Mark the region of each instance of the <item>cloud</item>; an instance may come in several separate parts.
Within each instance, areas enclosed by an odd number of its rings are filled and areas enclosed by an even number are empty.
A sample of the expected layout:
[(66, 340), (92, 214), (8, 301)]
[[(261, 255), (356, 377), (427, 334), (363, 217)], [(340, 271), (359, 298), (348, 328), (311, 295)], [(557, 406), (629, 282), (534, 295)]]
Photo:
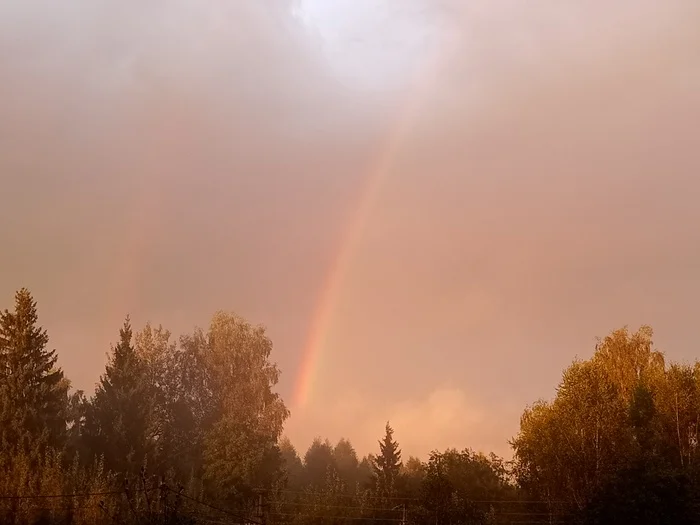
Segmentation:
[(430, 450), (439, 450), (451, 447), (482, 447), (487, 444), (479, 441), (479, 434), (488, 423), (488, 412), (485, 406), (475, 404), (462, 389), (446, 387), (433, 390), (426, 399), (402, 402), (388, 411), (389, 417), (404, 450), (408, 453), (425, 457)]
[[(493, 451), (505, 455), (509, 453), (507, 442), (502, 438), (505, 425), (500, 419), (503, 412), (499, 407), (470, 395), (463, 389), (447, 385), (435, 387), (423, 396), (416, 396), (391, 402), (379, 395), (370, 396), (357, 389), (326, 401), (322, 410), (311, 410), (293, 414), (285, 430), (302, 455), (321, 427), (325, 430), (323, 436), (335, 441), (343, 437), (351, 440), (359, 454), (376, 453), (378, 448), (377, 441), (383, 437), (386, 421), (395, 429), (395, 439), (400, 443), (404, 458), (414, 455), (425, 460), (430, 452), (454, 447), (460, 449), (467, 447), (486, 452)], [(515, 430), (511, 424), (509, 430)]]
[(364, 452), (375, 450), (386, 420), (391, 419), (408, 454), (451, 445), (498, 450), (513, 433), (521, 407), (553, 389), (562, 365), (591, 348), (593, 337), (624, 323), (652, 322), (669, 350), (692, 355), (694, 301), (698, 294), (698, 178), (700, 5), (696, 0), (589, 2), (581, 0), (261, 0), (257, 1), (179, 0), (132, 3), (110, 0), (0, 1), (0, 173), (3, 195), (1, 243), (7, 253), (0, 275), (0, 291), (7, 299), (17, 286), (27, 285), (36, 293), (42, 318), (73, 384), (90, 389), (102, 369), (105, 355), (126, 312), (137, 324), (148, 319), (182, 333), (218, 309), (229, 309), (268, 326), (283, 373), (281, 392), (289, 397), (320, 293), (376, 159), (423, 74), (432, 74), (408, 133), (352, 257), (322, 354), (321, 375), (308, 413), (295, 413), (288, 427), (302, 444), (318, 433), (335, 439), (346, 433)]

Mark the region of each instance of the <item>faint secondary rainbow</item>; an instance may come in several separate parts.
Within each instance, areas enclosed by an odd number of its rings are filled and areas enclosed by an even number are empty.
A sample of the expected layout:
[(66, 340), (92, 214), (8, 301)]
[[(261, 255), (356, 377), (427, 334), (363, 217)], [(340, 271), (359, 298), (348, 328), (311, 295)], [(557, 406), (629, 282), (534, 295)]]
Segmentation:
[(152, 258), (154, 245), (159, 242), (159, 236), (163, 232), (165, 208), (164, 193), (167, 189), (165, 168), (169, 165), (162, 159), (169, 159), (170, 152), (177, 151), (187, 140), (187, 136), (181, 137), (182, 126), (178, 126), (179, 122), (172, 116), (174, 104), (165, 96), (147, 98), (144, 105), (147, 109), (145, 122), (141, 122), (142, 129), (147, 131), (148, 135), (140, 138), (135, 156), (138, 164), (135, 168), (143, 171), (142, 177), (135, 186), (131, 195), (130, 214), (115, 268), (112, 276), (108, 299), (105, 330), (115, 338), (121, 323), (127, 314), (138, 311), (142, 293), (144, 272)]
[(444, 58), (444, 53), (426, 62), (426, 66), (419, 68), (417, 82), (401, 105), (395, 122), (382, 145), (376, 159), (372, 164), (364, 181), (364, 186), (353, 217), (345, 229), (339, 249), (326, 275), (310, 325), (293, 393), (293, 405), (298, 408), (303, 408), (308, 401), (319, 366), (319, 362), (340, 293), (354, 254), (365, 230), (379, 193), (387, 178), (391, 173), (396, 160), (415, 121), (420, 105), (424, 102), (426, 93), (429, 89), (433, 71), (438, 65), (438, 59)]

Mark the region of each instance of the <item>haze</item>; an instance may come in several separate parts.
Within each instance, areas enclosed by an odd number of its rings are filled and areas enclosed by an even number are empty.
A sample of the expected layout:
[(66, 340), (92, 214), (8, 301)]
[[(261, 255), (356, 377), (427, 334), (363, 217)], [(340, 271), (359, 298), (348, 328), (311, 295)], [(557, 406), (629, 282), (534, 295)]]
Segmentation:
[[(40, 317), (74, 386), (91, 392), (127, 312), (137, 328), (150, 320), (180, 334), (207, 323), (214, 310), (225, 309), (267, 326), (283, 373), (280, 390), (292, 411), (286, 434), (303, 451), (315, 435), (350, 438), (360, 454), (372, 452), (389, 419), (406, 456), (455, 445), (506, 454), (523, 408), (538, 398), (552, 396), (562, 369), (577, 355), (589, 356), (598, 337), (624, 325), (652, 324), (660, 347), (679, 361), (694, 356), (696, 304), (700, 291), (700, 31), (700, 4), (694, 1), (336, 0), (177, 1), (151, 2), (0, 0), (0, 219), (0, 296), (8, 307), (15, 289), (27, 285), (38, 301)], [(344, 248), (348, 256), (327, 318), (307, 404), (295, 407), (292, 394), (332, 270)]]

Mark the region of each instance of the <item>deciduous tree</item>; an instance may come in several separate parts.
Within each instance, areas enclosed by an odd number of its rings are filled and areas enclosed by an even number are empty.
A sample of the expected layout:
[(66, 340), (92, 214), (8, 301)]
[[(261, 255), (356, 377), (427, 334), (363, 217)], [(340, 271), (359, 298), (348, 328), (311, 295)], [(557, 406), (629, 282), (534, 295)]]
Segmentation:
[(213, 318), (206, 336), (195, 334), (197, 356), (200, 369), (194, 373), (200, 382), (196, 386), (195, 409), (201, 411), (200, 419), (205, 423), (203, 441), (203, 476), (206, 483), (223, 498), (248, 497), (253, 488), (272, 486), (282, 475), (282, 458), (277, 444), (289, 413), (279, 395), (273, 390), (279, 379), (279, 369), (270, 359), (272, 344), (263, 327), (256, 327), (237, 316), (219, 312)]

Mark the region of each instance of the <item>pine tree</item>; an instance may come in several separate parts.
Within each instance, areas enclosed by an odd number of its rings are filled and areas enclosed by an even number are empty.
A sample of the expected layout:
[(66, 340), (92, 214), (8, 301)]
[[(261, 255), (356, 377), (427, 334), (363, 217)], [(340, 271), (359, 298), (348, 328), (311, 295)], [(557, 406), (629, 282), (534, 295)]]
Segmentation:
[(41, 454), (49, 447), (62, 447), (66, 434), (67, 393), (69, 385), (61, 369), (57, 367), (57, 356), (55, 350), (47, 350), (48, 338), (47, 331), (37, 325), (38, 319), (37, 306), (31, 294), (25, 287), (16, 293), (14, 311), (0, 312), (0, 437), (2, 450), (10, 453)]
[(120, 341), (113, 349), (103, 374), (88, 408), (84, 432), (88, 447), (99, 456), (103, 456), (107, 467), (117, 473), (136, 472), (143, 464), (151, 448), (151, 437), (149, 433), (149, 425), (151, 409), (150, 389), (146, 379), (146, 368), (136, 353), (132, 344), (132, 331), (128, 315), (120, 332)]
[(380, 453), (373, 461), (375, 492), (380, 496), (390, 498), (394, 493), (396, 481), (399, 475), (402, 464), (401, 461), (401, 451), (398, 444), (393, 438), (394, 431), (388, 421), (385, 428), (385, 435), (382, 441), (379, 441)]

